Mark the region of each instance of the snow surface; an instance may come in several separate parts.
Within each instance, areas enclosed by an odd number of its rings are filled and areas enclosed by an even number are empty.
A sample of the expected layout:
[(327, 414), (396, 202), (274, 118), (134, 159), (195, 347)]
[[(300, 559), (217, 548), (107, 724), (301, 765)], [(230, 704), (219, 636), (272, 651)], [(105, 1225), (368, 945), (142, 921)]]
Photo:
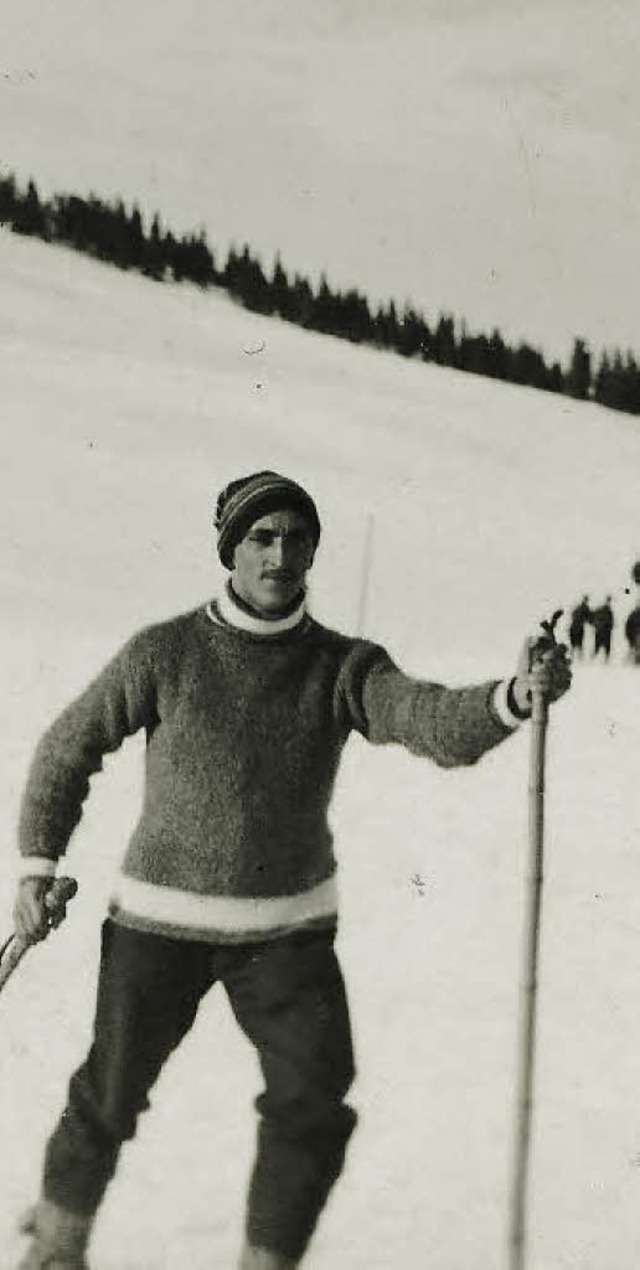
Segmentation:
[[(611, 592), (619, 617), (629, 608), (629, 566), (640, 554), (637, 514), (638, 422), (597, 408), (357, 348), (248, 314), (218, 295), (156, 284), (2, 232), (0, 238), (3, 461), (0, 470), (4, 748), (0, 776), (2, 930), (10, 927), (17, 803), (35, 741), (50, 719), (138, 626), (199, 603), (221, 584), (208, 527), (214, 494), (232, 476), (268, 464), (309, 483), (326, 525), (313, 579), (313, 608), (322, 620), (353, 631), (360, 612), (367, 534), (373, 547), (364, 625), (410, 672), (455, 683), (511, 674), (521, 639), (556, 607)], [(347, 1163), (306, 1262), (312, 1270), (428, 1265), (436, 1270), (505, 1268), (527, 848), (527, 731), (526, 727), (472, 771), (444, 772), (393, 748), (377, 751), (356, 740), (347, 751), (333, 813), (342, 876), (341, 954), (350, 991), (359, 1064), (355, 1101), (363, 1117)], [(550, 733), (540, 1015), (530, 1219), (529, 1270), (635, 1270), (640, 1254), (640, 1109), (636, 1095), (640, 1032), (637, 962), (640, 945), (637, 672), (626, 664), (619, 639), (611, 666), (578, 665), (573, 693), (555, 710)], [(251, 1100), (260, 1086), (254, 1056), (235, 1029), (221, 993), (203, 1004), (195, 1029), (164, 1073), (135, 1143), (127, 1147), (97, 1225), (91, 1258), (95, 1270), (207, 1269), (234, 1265), (254, 1128)], [(140, 801), (140, 745), (130, 741), (96, 781), (68, 857), (81, 889), (65, 926), (26, 959), (0, 997), (0, 1243), (8, 1270), (17, 1260), (16, 1220), (38, 1186), (42, 1147), (90, 1035), (99, 928), (109, 884)]]

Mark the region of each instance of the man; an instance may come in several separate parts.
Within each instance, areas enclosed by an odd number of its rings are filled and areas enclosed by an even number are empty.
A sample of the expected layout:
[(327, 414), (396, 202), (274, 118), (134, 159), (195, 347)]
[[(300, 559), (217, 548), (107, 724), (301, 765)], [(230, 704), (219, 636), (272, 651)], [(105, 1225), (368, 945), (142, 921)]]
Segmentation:
[(609, 661), (611, 652), (611, 645), (614, 622), (614, 617), (611, 602), (611, 596), (607, 596), (604, 603), (592, 611), (591, 618), (594, 629), (594, 643), (593, 654), (597, 658), (602, 650), (604, 661)]
[(625, 637), (628, 645), (629, 653), (629, 658), (633, 664), (640, 664), (640, 606), (636, 606), (628, 615), (625, 624)]
[(83, 1268), (91, 1226), (124, 1140), (133, 1136), (138, 1115), (165, 1060), (191, 1027), (199, 1001), (214, 982), (223, 983), (236, 1019), (258, 1051), (264, 1077), (255, 1163), (250, 1186), (241, 1270), (290, 1270), (299, 1264), (342, 1162), (357, 1117), (345, 1101), (354, 1073), (349, 1019), (342, 977), (333, 947), (336, 927), (335, 863), (327, 812), (342, 749), (352, 729), (376, 744), (397, 743), (444, 766), (473, 764), (526, 718), (535, 680), (552, 700), (566, 691), (571, 678), (563, 649), (549, 649), (531, 668), (528, 644), (512, 680), (453, 690), (405, 676), (380, 646), (324, 629), (305, 609), (305, 580), (321, 536), (319, 516), (311, 496), (297, 483), (267, 470), (233, 482), (221, 493), (216, 510), (217, 548), (231, 580), (219, 600), (137, 634), (45, 734), (36, 753), (24, 796), (20, 829), (24, 871), (15, 905), (18, 935), (33, 941), (47, 933), (46, 897), (58, 860), (79, 820), (90, 776), (125, 737), (144, 727), (147, 739), (145, 803), (117, 880), (104, 929), (94, 1039), (88, 1058), (71, 1080), (67, 1107), (46, 1148), (41, 1196), (25, 1223), (32, 1236), (21, 1270)]
[(631, 576), (637, 591), (636, 605), (627, 616), (624, 629), (624, 633), (628, 648), (629, 659), (633, 664), (640, 665), (640, 561), (636, 561), (631, 570)]
[(571, 613), (569, 629), (569, 642), (572, 653), (582, 656), (583, 650), (586, 625), (592, 622), (592, 616), (589, 603), (589, 598), (586, 594)]

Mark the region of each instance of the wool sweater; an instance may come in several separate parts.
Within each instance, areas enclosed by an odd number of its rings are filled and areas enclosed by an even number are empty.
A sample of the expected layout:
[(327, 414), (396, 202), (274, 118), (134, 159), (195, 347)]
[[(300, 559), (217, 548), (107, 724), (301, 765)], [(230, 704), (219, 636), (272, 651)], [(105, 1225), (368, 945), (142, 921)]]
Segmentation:
[(472, 764), (511, 733), (516, 722), (501, 703), (501, 685), (494, 681), (458, 689), (412, 678), (401, 671), (381, 646), (325, 628), (302, 608), (292, 622), (251, 622), (228, 598), (147, 628), (132, 637), (84, 692), (48, 729), (36, 750), (22, 801), (19, 838), (25, 873), (52, 873), (80, 819), (91, 777), (128, 736), (144, 729), (147, 738), (144, 802), (112, 893), (110, 916), (127, 926), (173, 936), (231, 942), (274, 937), (301, 927), (332, 925), (336, 914), (335, 860), (328, 811), (342, 749), (353, 730), (374, 744), (398, 744), (445, 767)]

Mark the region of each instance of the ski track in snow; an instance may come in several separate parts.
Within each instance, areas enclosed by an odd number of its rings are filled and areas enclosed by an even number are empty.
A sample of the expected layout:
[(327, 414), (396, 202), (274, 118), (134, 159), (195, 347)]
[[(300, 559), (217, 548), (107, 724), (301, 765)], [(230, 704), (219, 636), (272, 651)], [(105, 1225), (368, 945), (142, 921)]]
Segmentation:
[[(587, 406), (359, 349), (248, 314), (219, 296), (154, 284), (1, 232), (0, 357), (6, 444), (2, 468), (3, 718), (1, 899), (3, 930), (10, 923), (17, 805), (32, 747), (49, 719), (137, 626), (199, 603), (220, 584), (208, 534), (213, 495), (232, 476), (268, 463), (310, 483), (326, 526), (314, 576), (313, 608), (321, 619), (350, 631), (356, 619), (367, 518), (373, 516), (373, 565), (365, 629), (413, 673), (454, 683), (511, 673), (521, 638), (557, 606), (612, 592), (618, 613), (626, 612), (629, 566), (639, 553), (636, 506), (640, 432), (637, 421)], [(359, 1069), (354, 1098), (362, 1117), (347, 1164), (308, 1257), (309, 1270), (370, 1270), (412, 1263), (444, 1270), (505, 1268), (526, 855), (527, 729), (470, 771), (444, 772), (394, 749), (376, 751), (356, 739), (348, 749), (332, 813), (341, 868), (341, 952), (352, 1003)], [(550, 732), (540, 1006), (528, 1270), (635, 1270), (639, 1255), (640, 1111), (636, 1094), (640, 1032), (637, 964), (640, 942), (637, 673), (626, 664), (618, 641), (611, 666), (577, 666), (573, 694), (554, 713)], [(180, 1264), (197, 1270), (234, 1265), (254, 1129), (252, 1103), (260, 1074), (219, 993), (204, 1002), (194, 1031), (168, 1066), (105, 1202), (92, 1244), (94, 1270), (160, 1270)], [(99, 935), (109, 884), (139, 804), (140, 745), (133, 740), (96, 780), (67, 862), (81, 884), (65, 927), (31, 953), (0, 997), (1, 1245), (7, 1270), (17, 1262), (16, 1220), (37, 1187), (43, 1143), (89, 1040)]]

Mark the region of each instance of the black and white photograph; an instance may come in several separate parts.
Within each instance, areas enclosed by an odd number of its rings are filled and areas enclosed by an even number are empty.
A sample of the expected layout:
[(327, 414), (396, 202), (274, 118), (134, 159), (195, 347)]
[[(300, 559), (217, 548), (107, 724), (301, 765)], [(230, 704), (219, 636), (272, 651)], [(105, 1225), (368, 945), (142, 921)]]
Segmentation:
[(640, 753), (640, 162), (640, 14), (634, 0), (395, 0), (20, 0), (5, 0), (0, 17), (0, 327), (3, 759), (0, 768), (0, 1270), (503, 1270), (637, 1270), (640, 1253), (640, 815), (637, 770)]

